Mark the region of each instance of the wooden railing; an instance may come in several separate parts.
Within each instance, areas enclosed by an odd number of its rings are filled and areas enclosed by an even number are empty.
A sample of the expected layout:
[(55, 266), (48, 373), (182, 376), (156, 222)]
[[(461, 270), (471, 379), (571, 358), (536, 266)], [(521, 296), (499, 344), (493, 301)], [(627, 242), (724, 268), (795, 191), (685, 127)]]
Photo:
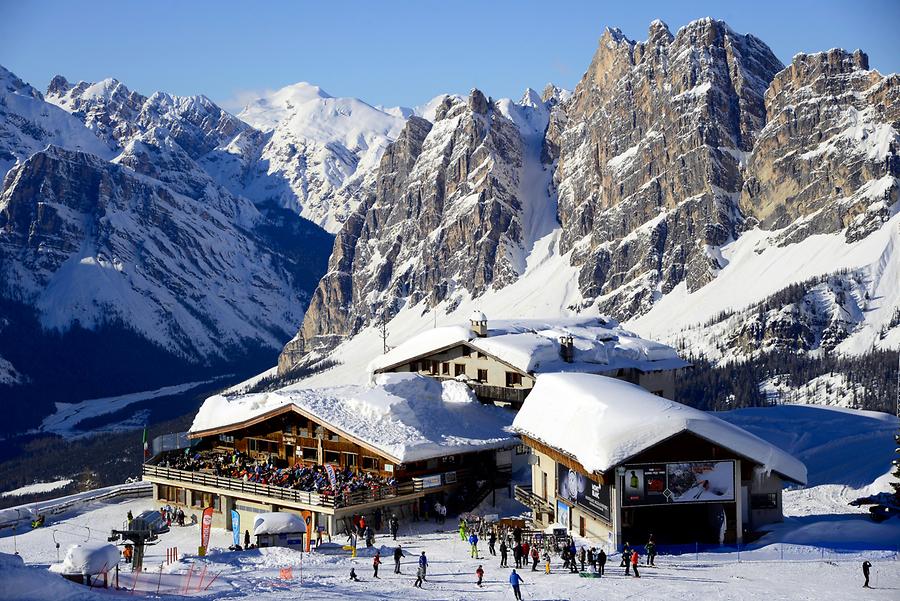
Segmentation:
[(480, 398), (485, 399), (485, 398), (507, 402), (521, 404), (531, 390), (530, 388), (511, 388), (477, 383), (470, 381), (467, 383), (476, 395)]
[(337, 508), (354, 506), (383, 500), (414, 492), (414, 484), (410, 482), (394, 486), (383, 486), (376, 489), (364, 489), (348, 493), (341, 493), (337, 495), (323, 494), (264, 484), (238, 479), (221, 477), (205, 472), (189, 471), (163, 467), (145, 463), (142, 473), (146, 476), (216, 488), (233, 492), (257, 495), (268, 498), (321, 507)]

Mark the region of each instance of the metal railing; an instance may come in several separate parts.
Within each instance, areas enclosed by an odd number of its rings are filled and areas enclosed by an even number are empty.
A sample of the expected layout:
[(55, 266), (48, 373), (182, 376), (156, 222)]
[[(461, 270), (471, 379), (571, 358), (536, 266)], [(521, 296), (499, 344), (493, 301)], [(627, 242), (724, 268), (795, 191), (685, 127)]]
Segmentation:
[(531, 485), (516, 485), (514, 489), (514, 498), (521, 503), (534, 510), (541, 512), (553, 512), (553, 506), (546, 500), (533, 493)]
[(323, 494), (277, 486), (273, 486), (239, 479), (227, 478), (204, 472), (189, 471), (163, 467), (145, 463), (143, 467), (143, 475), (174, 481), (205, 486), (241, 493), (257, 495), (268, 498), (321, 507), (335, 508), (350, 507), (397, 497), (414, 492), (413, 482), (392, 486), (383, 486), (376, 489), (364, 489), (352, 492), (343, 492), (336, 495), (330, 494)]

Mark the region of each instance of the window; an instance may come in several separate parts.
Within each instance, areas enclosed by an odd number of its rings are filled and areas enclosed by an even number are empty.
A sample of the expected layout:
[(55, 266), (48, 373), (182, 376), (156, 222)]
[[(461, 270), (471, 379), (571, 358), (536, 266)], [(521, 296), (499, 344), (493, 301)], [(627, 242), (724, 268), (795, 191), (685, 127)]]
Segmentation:
[(478, 359), (485, 359), (486, 357), (486, 355), (479, 351), (476, 355)]
[(462, 375), (466, 374), (465, 373), (465, 365), (463, 364), (458, 363), (454, 363), (454, 377)]
[(522, 384), (522, 377), (520, 373), (507, 371), (506, 374), (506, 386), (509, 387)]
[(419, 367), (419, 363), (417, 362), (411, 362), (410, 365), (410, 372), (418, 372), (420, 368)]
[(221, 434), (220, 433), (219, 438), (220, 442), (233, 444), (234, 442), (234, 436), (231, 435)]
[(184, 489), (179, 487), (163, 485), (159, 485), (158, 489), (159, 499), (182, 505), (184, 505), (186, 497)]
[(248, 438), (248, 451), (256, 453), (278, 453), (278, 446), (277, 442), (260, 439)]
[(777, 509), (777, 493), (769, 493), (765, 494), (752, 494), (750, 500), (751, 509), (755, 510), (770, 509)]
[(289, 435), (293, 435), (293, 428), (291, 424), (287, 423), (285, 423), (282, 429), (283, 434)]
[(363, 469), (370, 470), (378, 470), (380, 467), (380, 462), (378, 458), (369, 456), (363, 456), (362, 463)]
[(488, 378), (488, 370), (486, 369), (478, 369), (477, 372), (477, 379), (478, 381), (483, 383), (487, 382)]
[(318, 452), (316, 448), (306, 447), (302, 447), (302, 456), (303, 460), (308, 461), (317, 461), (318, 457)]
[(438, 372), (439, 368), (439, 362), (437, 361), (432, 360), (431, 362), (430, 360), (430, 373), (435, 376)]
[(466, 357), (470, 357), (472, 353), (472, 349), (466, 346), (462, 346), (462, 356)]
[(220, 499), (219, 495), (211, 493), (198, 491), (192, 491), (192, 507), (201, 508), (213, 507), (216, 512), (220, 511)]
[(325, 464), (326, 463), (338, 464), (340, 461), (340, 452), (334, 451), (325, 450), (324, 455)]
[(253, 513), (265, 513), (269, 510), (260, 508), (253, 506), (240, 503), (235, 503), (235, 509), (242, 512)]
[(449, 375), (450, 373), (450, 364), (447, 362), (445, 362), (441, 364), (441, 371), (442, 375)]
[(358, 455), (355, 453), (343, 453), (344, 462), (343, 464), (348, 467), (356, 467), (358, 463)]

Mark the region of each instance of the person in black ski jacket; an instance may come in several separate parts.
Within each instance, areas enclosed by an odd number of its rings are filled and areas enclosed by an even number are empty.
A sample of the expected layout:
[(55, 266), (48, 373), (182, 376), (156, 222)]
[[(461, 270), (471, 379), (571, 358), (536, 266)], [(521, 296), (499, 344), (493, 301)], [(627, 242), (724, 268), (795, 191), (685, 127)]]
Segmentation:
[(395, 565), (394, 574), (401, 574), (400, 567), (402, 556), (402, 550), (400, 544), (394, 549), (393, 556)]
[(508, 560), (508, 549), (505, 541), (501, 541), (500, 548), (499, 547), (501, 560), (500, 565), (502, 567), (506, 567)]
[(490, 533), (488, 541), (489, 552), (492, 556), (496, 556), (495, 544), (496, 542), (496, 533), (492, 530)]
[(244, 547), (245, 549), (249, 548), (251, 539), (250, 540), (250, 535), (249, 530), (245, 530), (244, 539)]
[(870, 588), (869, 583), (871, 563), (867, 560), (865, 560), (862, 565), (862, 569), (865, 581), (863, 587), (866, 588)]
[(604, 550), (601, 548), (597, 556), (598, 572), (602, 578), (602, 576), (604, 573), (607, 560), (607, 556)]

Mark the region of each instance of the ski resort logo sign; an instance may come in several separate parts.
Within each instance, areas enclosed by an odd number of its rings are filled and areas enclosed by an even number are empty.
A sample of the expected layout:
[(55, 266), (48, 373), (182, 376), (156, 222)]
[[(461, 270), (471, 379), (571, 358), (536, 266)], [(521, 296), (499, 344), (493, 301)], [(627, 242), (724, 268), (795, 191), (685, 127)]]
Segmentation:
[(651, 464), (636, 466), (626, 466), (623, 478), (623, 505), (656, 505), (674, 503), (693, 503), (735, 501), (734, 478), (734, 461), (716, 461), (714, 462), (683, 462), (663, 464)]

